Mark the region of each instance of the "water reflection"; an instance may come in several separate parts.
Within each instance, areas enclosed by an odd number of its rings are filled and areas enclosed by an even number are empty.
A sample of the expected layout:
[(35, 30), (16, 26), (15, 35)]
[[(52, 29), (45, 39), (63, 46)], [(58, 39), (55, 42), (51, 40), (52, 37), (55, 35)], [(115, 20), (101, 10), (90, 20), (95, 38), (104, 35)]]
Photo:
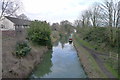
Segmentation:
[(86, 78), (86, 76), (82, 67), (80, 63), (79, 59), (77, 55), (77, 53), (73, 45), (73, 44), (66, 43), (64, 44), (64, 48), (62, 48), (62, 43), (60, 42), (58, 42), (58, 46), (53, 46), (53, 50), (52, 54), (46, 54), (44, 58), (45, 58), (42, 63), (42, 64), (39, 65), (33, 74), (32, 77), (37, 78)]
[(80, 63), (79, 59), (77, 55), (77, 53), (73, 45), (74, 44), (69, 44), (68, 37), (70, 36), (66, 35), (62, 37), (61, 36), (60, 40), (53, 45), (53, 52), (45, 54), (43, 61), (37, 68), (32, 75), (32, 79), (33, 77), (36, 78), (86, 78), (86, 77), (85, 73)]
[(69, 41), (69, 44), (72, 44), (72, 41)]
[(61, 36), (59, 40), (62, 45), (62, 48), (64, 48), (64, 44), (67, 43), (68, 43), (69, 35), (71, 34), (67, 34), (62, 36)]
[(45, 74), (49, 74), (51, 71), (50, 67), (51, 68), (52, 67), (52, 63), (51, 59), (52, 57), (51, 53), (53, 52), (50, 51), (44, 54), (46, 55), (43, 56), (43, 60), (42, 63), (37, 66), (35, 72), (34, 70), (34, 74), (31, 76), (33, 77), (37, 76), (35, 77), (41, 77), (45, 75)]

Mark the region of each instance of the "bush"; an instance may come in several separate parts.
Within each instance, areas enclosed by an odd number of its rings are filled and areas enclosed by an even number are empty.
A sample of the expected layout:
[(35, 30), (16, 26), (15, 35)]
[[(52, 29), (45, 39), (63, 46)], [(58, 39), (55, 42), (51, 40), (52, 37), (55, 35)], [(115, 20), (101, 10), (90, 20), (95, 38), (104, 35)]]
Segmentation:
[(27, 55), (31, 50), (32, 49), (28, 46), (27, 42), (19, 42), (18, 44), (17, 42), (16, 49), (16, 56), (19, 57), (23, 57)]
[(84, 40), (86, 40), (86, 41), (91, 43), (95, 45), (96, 45), (96, 47), (100, 48), (104, 49), (103, 48), (107, 50), (108, 49), (114, 52), (117, 52), (120, 48), (119, 49), (120, 44), (119, 41), (120, 43), (119, 38), (120, 40), (119, 34), (120, 36), (120, 30), (116, 28), (112, 28), (112, 39), (110, 39), (111, 35), (110, 34), (109, 28), (107, 27), (92, 27), (90, 28), (78, 28), (77, 32), (79, 33), (81, 38)]
[(102, 27), (97, 27), (99, 28), (92, 28), (88, 31), (84, 37), (87, 41), (92, 41), (98, 44), (100, 44), (104, 42), (106, 43), (106, 40), (108, 43), (108, 38), (107, 29)]
[(47, 22), (43, 22), (35, 20), (35, 21), (32, 22), (29, 29), (28, 30), (28, 37), (30, 41), (31, 39), (31, 41), (40, 45), (47, 46), (51, 46), (52, 44), (51, 45), (51, 40), (50, 36), (51, 32), (49, 24)]

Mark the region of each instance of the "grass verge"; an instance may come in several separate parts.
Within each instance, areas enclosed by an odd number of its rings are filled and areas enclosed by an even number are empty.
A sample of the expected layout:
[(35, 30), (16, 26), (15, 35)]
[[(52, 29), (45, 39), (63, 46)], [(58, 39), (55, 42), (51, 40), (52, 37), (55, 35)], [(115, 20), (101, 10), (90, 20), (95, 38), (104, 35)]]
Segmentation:
[[(90, 44), (84, 41), (79, 39), (79, 37), (76, 36), (74, 37), (74, 43), (77, 48), (78, 49), (81, 51), (81, 55), (79, 56), (80, 57), (80, 59), (84, 57), (86, 58), (86, 61), (84, 61), (82, 62), (83, 65), (86, 65), (87, 68), (88, 68), (88, 70), (92, 71), (92, 73), (89, 73), (89, 71), (85, 71), (87, 73), (88, 77), (90, 77), (90, 78), (107, 78), (107, 76), (101, 70), (94, 59), (91, 54), (89, 54), (89, 52), (87, 51), (81, 46), (81, 44), (83, 45), (83, 44), (85, 44), (85, 46), (93, 47)], [(93, 74), (93, 75), (90, 74)], [(86, 57), (86, 56), (88, 56)], [(85, 63), (86, 62), (86, 64)], [(82, 56), (81, 56), (82, 55)], [(83, 55), (84, 55), (84, 56)], [(87, 62), (86, 61), (87, 61)], [(88, 63), (88, 64), (87, 63)], [(87, 65), (86, 64), (87, 64)], [(94, 76), (93, 75), (94, 75)]]
[[(83, 45), (91, 49), (95, 49), (95, 46), (90, 44), (90, 43), (87, 42), (81, 39), (76, 35), (78, 34), (75, 34), (74, 36), (75, 38), (75, 42), (76, 40), (77, 44), (80, 44), (77, 46)], [(110, 66), (109, 65), (109, 64), (105, 62), (104, 64), (108, 71), (110, 71), (115, 77), (120, 78), (120, 75), (117, 74), (119, 73)], [(90, 56), (90, 55), (91, 54), (86, 54), (89, 55), (91, 59), (91, 62), (93, 62), (94, 67), (95, 66), (97, 65), (94, 65), (95, 63), (96, 64), (92, 58), (94, 57)], [(102, 53), (101, 51), (97, 51), (97, 52), (101, 52)], [(86, 53), (85, 51), (84, 53)], [(95, 69), (97, 69), (96, 67)], [(99, 66), (98, 65), (98, 67), (99, 67)]]
[(118, 75), (118, 72), (111, 67), (110, 67), (108, 63), (107, 63), (105, 64), (104, 64), (107, 69), (116, 77), (120, 79), (120, 75)]

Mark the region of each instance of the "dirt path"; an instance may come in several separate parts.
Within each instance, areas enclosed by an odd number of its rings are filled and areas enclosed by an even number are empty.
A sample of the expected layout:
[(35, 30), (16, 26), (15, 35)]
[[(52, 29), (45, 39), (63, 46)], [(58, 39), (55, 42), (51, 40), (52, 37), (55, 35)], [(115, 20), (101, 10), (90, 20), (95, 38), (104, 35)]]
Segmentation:
[[(91, 54), (101, 69), (106, 75), (107, 76), (109, 77), (107, 78), (116, 78), (111, 74), (112, 73), (108, 71), (104, 65), (102, 61), (99, 57), (100, 54), (91, 49), (88, 48), (82, 45), (82, 47), (86, 49), (90, 54), (91, 52)], [(103, 55), (103, 54), (102, 53), (102, 55)]]

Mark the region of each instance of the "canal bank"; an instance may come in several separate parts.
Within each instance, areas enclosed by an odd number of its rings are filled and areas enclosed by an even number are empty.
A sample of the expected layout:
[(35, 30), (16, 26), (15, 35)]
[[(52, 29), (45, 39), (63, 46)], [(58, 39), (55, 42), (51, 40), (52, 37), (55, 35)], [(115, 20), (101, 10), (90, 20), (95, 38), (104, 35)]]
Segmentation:
[(3, 67), (2, 72), (2, 76), (3, 80), (5, 77), (6, 79), (8, 78), (12, 78), (10, 79), (15, 78), (26, 78), (30, 75), (28, 74), (31, 74), (32, 70), (34, 70), (35, 66), (42, 62), (43, 57), (44, 53), (46, 53), (48, 50), (46, 46), (36, 46), (31, 44), (30, 46), (32, 49), (30, 53), (31, 54), (29, 54), (26, 56), (20, 59), (15, 56), (8, 51), (8, 54), (5, 54), (4, 52), (3, 56), (4, 60), (3, 58), (3, 63), (2, 67)]
[(95, 60), (94, 59), (90, 53), (89, 55), (89, 52), (82, 47), (77, 36), (74, 36), (74, 38), (73, 42), (78, 54), (79, 58), (84, 69), (84, 70), (88, 76), (88, 78), (107, 78), (106, 75), (105, 75), (97, 64)]
[(33, 72), (31, 76), (29, 77), (32, 78), (85, 78), (87, 77), (83, 69), (80, 61), (79, 60), (78, 55), (77, 57), (77, 52), (73, 45), (74, 44), (65, 43), (57, 42), (59, 43), (55, 43), (53, 46), (53, 50), (52, 53), (45, 54), (45, 55), (41, 64), (39, 64)]

